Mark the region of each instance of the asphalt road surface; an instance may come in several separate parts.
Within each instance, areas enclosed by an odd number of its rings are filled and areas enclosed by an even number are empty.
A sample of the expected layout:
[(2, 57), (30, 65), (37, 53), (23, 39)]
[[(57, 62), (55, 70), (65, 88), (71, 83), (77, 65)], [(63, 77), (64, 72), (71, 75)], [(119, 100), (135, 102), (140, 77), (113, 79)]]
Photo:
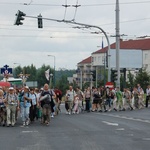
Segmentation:
[(143, 109), (139, 110), (130, 111), (130, 110), (123, 112), (116, 112), (114, 111), (105, 113), (101, 113), (95, 112), (89, 113), (85, 112), (81, 114), (77, 115), (66, 115), (62, 104), (62, 111), (59, 115), (52, 119), (50, 126), (41, 125), (39, 121), (36, 121), (32, 124), (27, 127), (23, 127), (19, 119), (15, 127), (0, 127), (0, 150), (150, 150), (150, 108)]

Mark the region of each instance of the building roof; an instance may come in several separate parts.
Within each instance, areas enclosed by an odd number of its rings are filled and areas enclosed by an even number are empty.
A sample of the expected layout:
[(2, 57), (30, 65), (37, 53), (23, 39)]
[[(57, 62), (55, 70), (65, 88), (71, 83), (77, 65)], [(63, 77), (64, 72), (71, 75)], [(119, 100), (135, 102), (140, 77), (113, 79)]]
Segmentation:
[[(124, 49), (129, 50), (127, 49), (131, 50), (132, 49), (137, 50), (135, 49), (140, 50), (150, 50), (150, 38), (146, 38), (148, 39), (142, 39), (130, 40), (126, 41), (120, 40), (120, 49)], [(104, 53), (108, 50), (108, 46), (104, 48), (97, 51), (91, 54)], [(114, 43), (110, 45), (111, 49), (116, 49), (116, 43)]]
[(79, 64), (85, 64), (93, 62), (92, 61), (92, 57), (91, 56), (87, 58), (78, 63)]

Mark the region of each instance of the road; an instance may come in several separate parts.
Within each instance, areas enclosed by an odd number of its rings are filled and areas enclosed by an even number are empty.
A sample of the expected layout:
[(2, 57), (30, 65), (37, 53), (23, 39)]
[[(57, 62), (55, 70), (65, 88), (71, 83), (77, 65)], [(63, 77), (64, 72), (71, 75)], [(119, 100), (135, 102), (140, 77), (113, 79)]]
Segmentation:
[(96, 112), (92, 113), (84, 113), (77, 115), (66, 115), (64, 109), (61, 114), (52, 119), (50, 126), (43, 126), (37, 121), (27, 127), (23, 127), (19, 120), (15, 127), (0, 127), (0, 150), (121, 150), (146, 150), (150, 149), (150, 108), (146, 109), (136, 110), (133, 111), (117, 112), (114, 111), (105, 113), (100, 113)]

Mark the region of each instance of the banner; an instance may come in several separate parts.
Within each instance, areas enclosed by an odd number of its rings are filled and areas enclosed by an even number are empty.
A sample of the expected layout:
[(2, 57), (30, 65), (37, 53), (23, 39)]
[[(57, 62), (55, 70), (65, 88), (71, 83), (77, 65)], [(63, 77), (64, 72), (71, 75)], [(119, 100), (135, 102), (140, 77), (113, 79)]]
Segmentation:
[(45, 72), (45, 76), (48, 81), (49, 81), (50, 78), (49, 69), (46, 71)]

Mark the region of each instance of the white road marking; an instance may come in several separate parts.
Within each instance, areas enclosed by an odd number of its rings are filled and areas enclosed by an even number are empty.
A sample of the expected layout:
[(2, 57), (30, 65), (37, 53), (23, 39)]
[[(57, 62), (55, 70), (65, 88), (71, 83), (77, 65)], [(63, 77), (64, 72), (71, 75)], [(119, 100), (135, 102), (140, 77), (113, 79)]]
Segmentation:
[(38, 131), (22, 131), (22, 133), (38, 133)]
[(115, 130), (121, 131), (124, 131), (126, 129), (122, 128), (119, 128)]
[(118, 126), (120, 124), (116, 123), (113, 123), (105, 121), (101, 121), (104, 123), (108, 125), (114, 126)]
[(22, 128), (30, 128), (27, 126), (22, 126), (24, 125), (20, 126)]
[(128, 136), (135, 136), (132, 134), (128, 134)]
[(150, 120), (146, 120), (142, 119), (134, 118), (123, 116), (116, 115), (110, 114), (100, 114), (103, 115), (113, 117), (123, 119), (135, 121), (146, 123), (149, 123), (150, 125)]
[(148, 141), (150, 141), (150, 138), (143, 138), (143, 140)]

